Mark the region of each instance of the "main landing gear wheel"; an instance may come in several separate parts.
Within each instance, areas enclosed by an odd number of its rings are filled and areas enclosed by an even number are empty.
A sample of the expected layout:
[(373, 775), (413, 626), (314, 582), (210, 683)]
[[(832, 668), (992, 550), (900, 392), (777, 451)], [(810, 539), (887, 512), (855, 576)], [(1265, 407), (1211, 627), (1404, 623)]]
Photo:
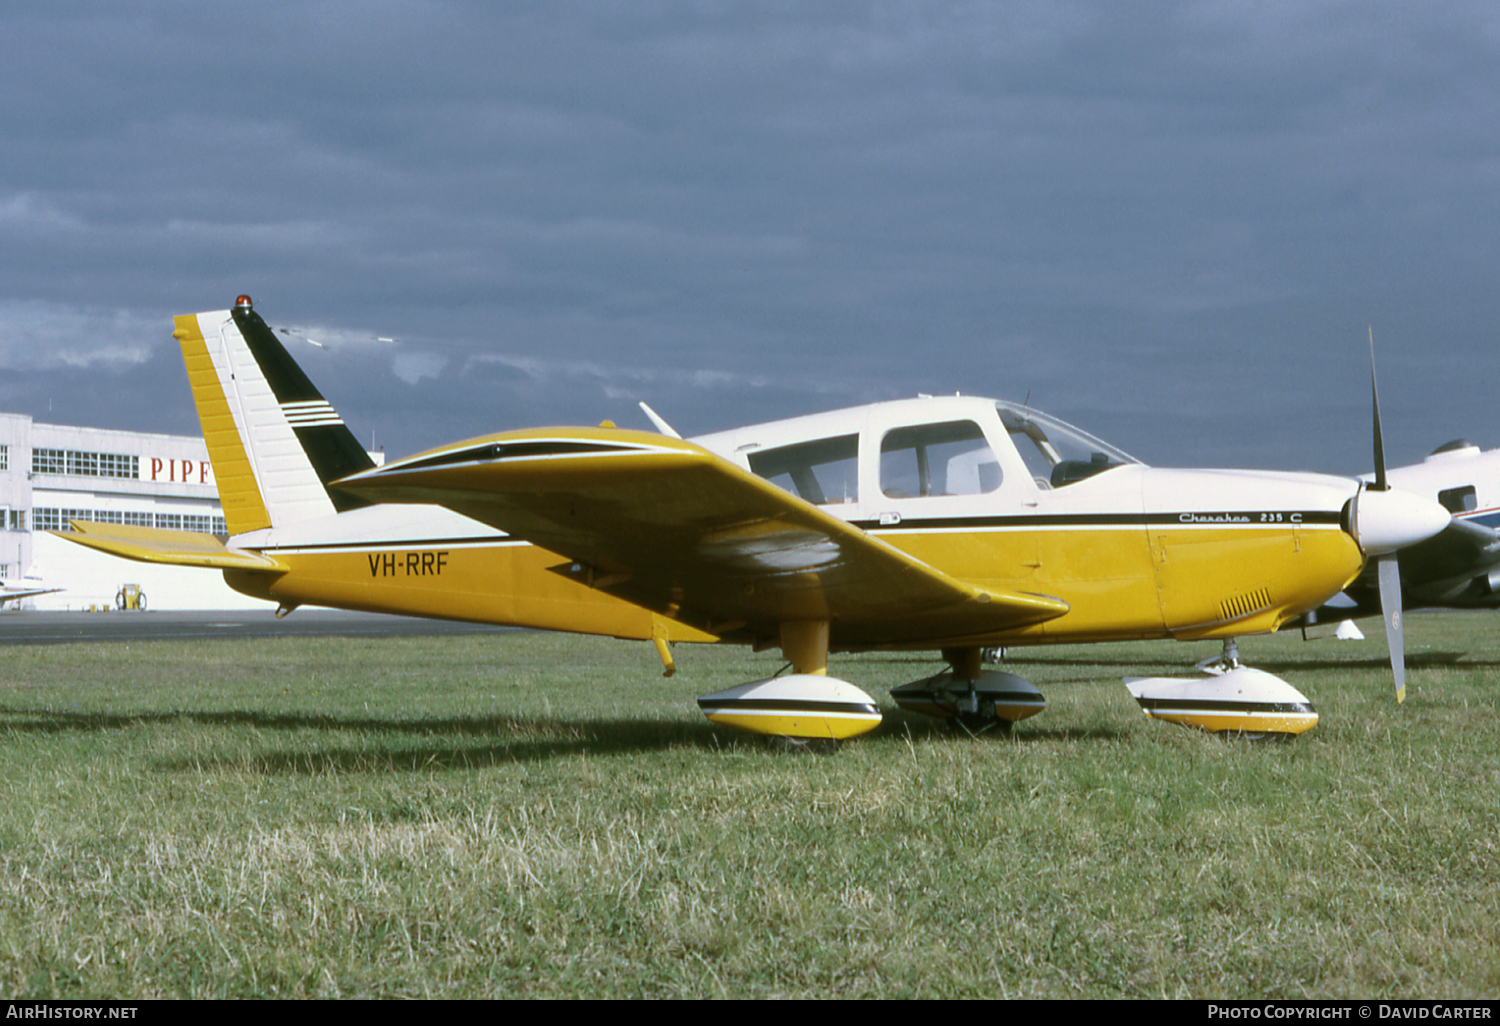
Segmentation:
[(892, 698), (902, 710), (951, 720), (955, 733), (968, 736), (977, 736), (984, 733), (1009, 734), (1015, 722), (1040, 712), (1045, 708), (1045, 699), (1034, 685), (1018, 676), (1000, 671), (984, 670), (971, 679), (956, 678), (951, 670), (892, 689)]
[(751, 682), (698, 698), (698, 703), (705, 716), (716, 724), (767, 737), (776, 748), (787, 751), (829, 753), (836, 752), (841, 741), (873, 730), (883, 718), (871, 697), (848, 682), (821, 675), (793, 674)]

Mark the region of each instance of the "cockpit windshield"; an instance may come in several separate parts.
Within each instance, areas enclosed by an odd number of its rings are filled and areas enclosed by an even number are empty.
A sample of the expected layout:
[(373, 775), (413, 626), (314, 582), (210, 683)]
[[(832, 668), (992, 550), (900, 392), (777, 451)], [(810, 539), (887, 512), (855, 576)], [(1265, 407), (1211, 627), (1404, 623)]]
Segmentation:
[(1061, 488), (1093, 476), (1113, 467), (1141, 462), (1122, 451), (1079, 429), (1039, 411), (1004, 401), (997, 401), (996, 405), (1002, 422), (1038, 486), (1051, 489)]

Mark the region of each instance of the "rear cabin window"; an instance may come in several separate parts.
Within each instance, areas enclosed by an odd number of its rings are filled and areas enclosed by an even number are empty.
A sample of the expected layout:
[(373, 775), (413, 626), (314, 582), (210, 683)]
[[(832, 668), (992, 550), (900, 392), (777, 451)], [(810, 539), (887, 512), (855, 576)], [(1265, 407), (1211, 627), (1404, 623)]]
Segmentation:
[(900, 428), (887, 433), (881, 444), (880, 486), (884, 495), (890, 498), (973, 495), (992, 492), (1000, 487), (1001, 468), (978, 424), (971, 421), (957, 421)]
[(858, 494), (858, 434), (852, 434), (748, 453), (748, 462), (753, 473), (815, 505), (838, 504), (855, 501)]

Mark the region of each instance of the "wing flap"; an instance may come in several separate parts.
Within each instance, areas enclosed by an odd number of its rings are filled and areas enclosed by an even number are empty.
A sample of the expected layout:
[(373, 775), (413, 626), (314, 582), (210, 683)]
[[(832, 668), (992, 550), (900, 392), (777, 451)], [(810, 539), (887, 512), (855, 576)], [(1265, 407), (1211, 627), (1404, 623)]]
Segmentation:
[(342, 480), (337, 486), (370, 501), (436, 503), (577, 561), (574, 574), (659, 613), (711, 630), (717, 625), (744, 622), (753, 633), (771, 634), (782, 621), (828, 620), (834, 645), (892, 644), (971, 635), (1029, 625), (1067, 612), (1066, 602), (1045, 596), (982, 588), (949, 576), (693, 443), (646, 433), (604, 429), (556, 429), (505, 433), (451, 446)]
[(214, 535), (127, 525), (107, 524), (88, 521), (71, 521), (72, 532), (50, 532), (71, 542), (128, 559), (149, 563), (206, 568), (254, 570), (280, 572), (287, 569), (275, 560), (247, 551), (229, 548)]

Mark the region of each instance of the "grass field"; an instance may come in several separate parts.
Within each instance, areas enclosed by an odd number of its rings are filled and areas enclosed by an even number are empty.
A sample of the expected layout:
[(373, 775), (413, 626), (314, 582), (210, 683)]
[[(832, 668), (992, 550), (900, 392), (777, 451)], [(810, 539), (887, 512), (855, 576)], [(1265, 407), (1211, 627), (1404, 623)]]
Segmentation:
[(1143, 644), (1017, 651), (1006, 667), (1035, 681), (1051, 707), (1007, 737), (967, 738), (893, 708), (884, 689), (941, 669), (933, 659), (896, 654), (836, 658), (833, 670), (880, 698), (886, 724), (831, 757), (784, 755), (703, 721), (692, 698), (776, 670), (773, 657), (681, 646), (678, 676), (665, 681), (650, 646), (548, 635), (393, 640), (341, 639), (7, 647), (0, 676), (0, 994), (15, 997), (509, 996), (650, 997), (1492, 997), (1500, 991), (1500, 625), (1494, 614), (1436, 614), (1409, 618), (1410, 699), (1395, 705), (1377, 622), (1364, 644), (1277, 637), (1242, 641), (1245, 661), (1284, 676), (1316, 702), (1322, 725), (1289, 744), (1234, 743), (1143, 718), (1119, 682), (1125, 674), (1180, 673), (1218, 645)]

